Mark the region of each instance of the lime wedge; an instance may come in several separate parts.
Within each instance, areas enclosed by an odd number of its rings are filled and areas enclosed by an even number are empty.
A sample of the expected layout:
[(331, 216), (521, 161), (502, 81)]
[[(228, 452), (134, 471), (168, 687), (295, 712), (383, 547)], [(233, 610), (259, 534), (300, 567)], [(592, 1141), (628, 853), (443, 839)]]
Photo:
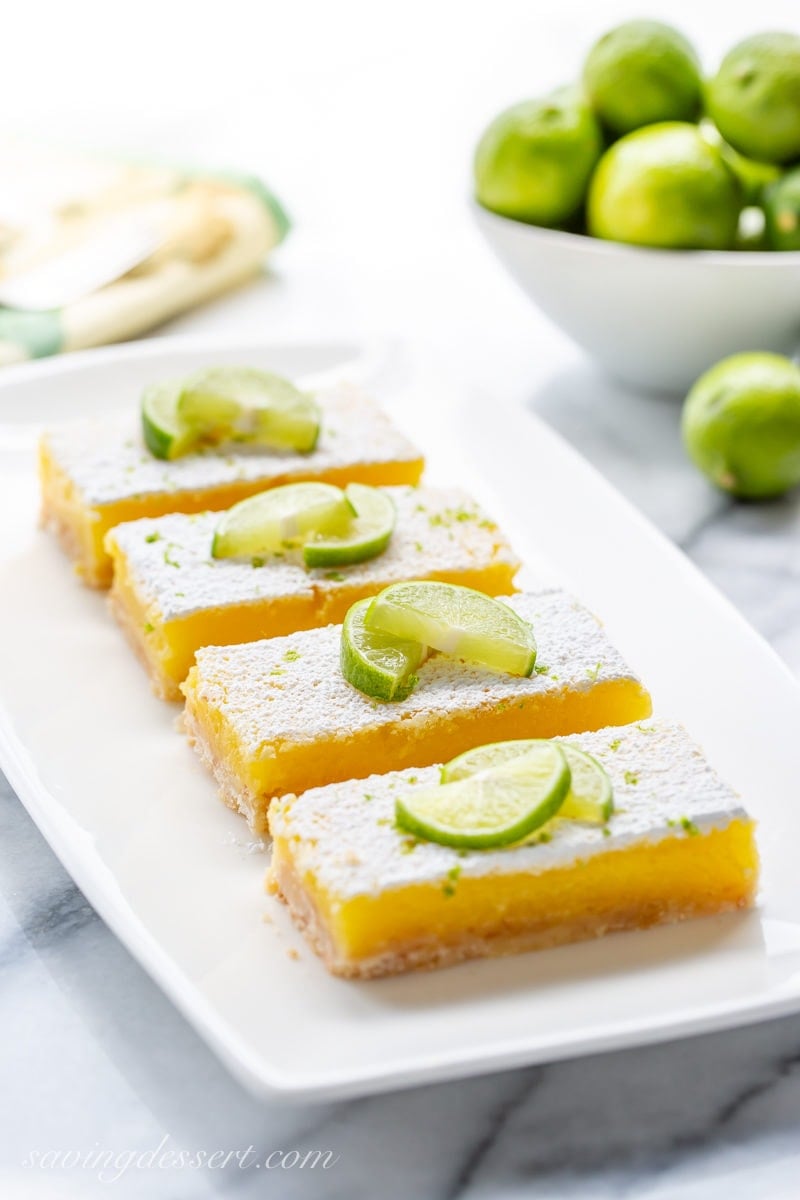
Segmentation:
[(174, 459), (192, 449), (199, 441), (198, 431), (194, 424), (181, 419), (177, 411), (182, 387), (178, 380), (167, 383), (149, 386), (144, 391), (141, 404), (142, 429), (145, 443), (152, 454), (162, 460)]
[(242, 558), (260, 555), (271, 555), (302, 543), (310, 535), (316, 533), (336, 534), (345, 531), (352, 520), (352, 509), (342, 490), (332, 485), (318, 482), (303, 482), (282, 486), (263, 492), (239, 502), (223, 514), (216, 529), (212, 544), (212, 558)]
[(318, 439), (320, 427), (319, 407), (313, 397), (301, 391), (289, 381), (277, 375), (251, 368), (231, 367), (213, 367), (198, 372), (184, 380), (178, 407), (179, 418), (191, 424), (203, 423), (209, 415), (213, 418), (226, 405), (230, 423), (228, 436), (233, 440), (306, 453), (314, 449)]
[(326, 537), (319, 535), (305, 544), (303, 551), (304, 563), (309, 567), (322, 567), (352, 564), (372, 559), (382, 553), (389, 543), (396, 522), (396, 511), (391, 496), (375, 487), (354, 483), (346, 487), (345, 494), (355, 513), (350, 529), (338, 537)]
[[(568, 744), (560, 743), (571, 771), (571, 788), (557, 815), (564, 818), (605, 823), (613, 813), (613, 792), (611, 783), (604, 769), (596, 759)], [(448, 783), (467, 778), (477, 773), (497, 768), (519, 760), (538, 744), (536, 740), (521, 739), (490, 744), (467, 751), (441, 768), (442, 783)]]
[(476, 590), (448, 583), (414, 581), (388, 586), (373, 600), (366, 623), (369, 628), (420, 642), (444, 653), (518, 676), (530, 676), (535, 663), (536, 647), (532, 628), (506, 605)]
[(416, 671), (427, 656), (428, 649), (417, 642), (400, 639), (368, 629), (365, 624), (365, 617), (372, 601), (368, 598), (353, 604), (345, 618), (342, 631), (340, 659), (342, 673), (345, 679), (364, 694), (383, 701), (399, 701), (407, 698), (417, 683)]
[(529, 742), (527, 754), (501, 766), (482, 771), (459, 780), (410, 792), (396, 801), (395, 816), (399, 827), (419, 838), (458, 848), (486, 849), (507, 846), (522, 840), (559, 813), (570, 786), (570, 771), (563, 750), (555, 741)]
[(613, 791), (611, 781), (601, 764), (590, 755), (572, 746), (560, 743), (571, 770), (572, 781), (570, 791), (558, 816), (576, 820), (589, 821), (603, 824), (609, 820), (614, 810)]
[(448, 783), (463, 779), (484, 771), (498, 768), (524, 756), (531, 748), (536, 746), (541, 739), (517, 739), (478, 746), (463, 753), (441, 767), (441, 783)]

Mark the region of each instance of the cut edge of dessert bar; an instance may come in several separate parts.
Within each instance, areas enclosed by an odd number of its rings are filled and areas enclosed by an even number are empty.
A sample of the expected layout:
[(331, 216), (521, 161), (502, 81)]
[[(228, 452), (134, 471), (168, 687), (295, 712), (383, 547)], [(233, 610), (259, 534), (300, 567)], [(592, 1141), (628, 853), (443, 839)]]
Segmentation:
[(395, 798), (439, 780), (436, 766), (340, 783), (272, 801), (273, 849), (267, 887), (287, 903), (293, 919), (334, 975), (366, 979), (539, 949), (752, 907), (758, 883), (758, 856), (752, 819), (680, 726), (660, 720), (569, 737), (564, 740), (597, 757), (612, 778), (617, 810), (606, 827), (556, 818), (529, 842), (499, 850), (457, 850), (412, 838), (394, 825)]
[(181, 689), (186, 699), (182, 725), (191, 745), (214, 776), (225, 804), (244, 815), (255, 832), (267, 831), (269, 803), (275, 796), (374, 773), (377, 763), (389, 770), (446, 760), (475, 745), (518, 737), (547, 737), (624, 724), (650, 716), (651, 696), (607, 639), (596, 619), (568, 594), (553, 590), (507, 596), (506, 602), (533, 625), (539, 647), (536, 674), (521, 680), (435, 654), (419, 668), (419, 685), (405, 701), (383, 703), (364, 696), (343, 679), (339, 668), (340, 626), (330, 626), (245, 645), (202, 648)]

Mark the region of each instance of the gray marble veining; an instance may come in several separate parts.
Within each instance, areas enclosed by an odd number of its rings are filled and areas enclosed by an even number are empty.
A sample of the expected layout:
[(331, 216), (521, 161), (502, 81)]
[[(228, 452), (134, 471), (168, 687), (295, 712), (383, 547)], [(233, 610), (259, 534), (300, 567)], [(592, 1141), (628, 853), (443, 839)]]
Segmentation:
[[(6, 784), (1, 785), (0, 802), (0, 1195), (16, 1196), (155, 1196), (178, 1200), (217, 1196), (363, 1200), (380, 1193), (382, 1200), (515, 1200), (530, 1196), (652, 1200), (787, 1200), (800, 1194), (800, 1017), (684, 1041), (338, 1104), (297, 1107), (253, 1101), (230, 1077), (80, 896)], [(678, 438), (678, 408), (673, 399), (632, 397), (578, 364), (556, 376), (529, 401), (677, 542), (800, 672), (800, 508), (796, 499), (761, 507), (736, 505), (713, 493), (686, 462)], [(339, 1157), (331, 1169), (264, 1171), (230, 1164), (222, 1170), (126, 1171), (111, 1186), (85, 1171), (47, 1173), (22, 1166), (29, 1151), (57, 1147), (155, 1149), (166, 1136), (172, 1149), (253, 1149), (261, 1160), (274, 1150), (330, 1149)]]

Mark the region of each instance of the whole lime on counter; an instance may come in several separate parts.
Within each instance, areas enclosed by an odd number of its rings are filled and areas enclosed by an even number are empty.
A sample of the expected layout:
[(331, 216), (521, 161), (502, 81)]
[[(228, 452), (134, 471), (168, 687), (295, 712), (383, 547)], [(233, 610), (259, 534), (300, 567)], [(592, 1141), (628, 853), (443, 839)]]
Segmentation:
[(781, 178), (765, 190), (763, 202), (766, 220), (766, 233), (770, 248), (780, 251), (800, 251), (800, 166), (788, 172)]
[(800, 156), (800, 36), (784, 32), (766, 32), (749, 37), (735, 46), (724, 58), (717, 74), (707, 85), (706, 102), (709, 113), (725, 140), (738, 152), (752, 159), (774, 163), (788, 163)]
[(702, 99), (702, 82), (699, 61), (690, 43), (679, 31), (664, 23), (650, 20), (631, 20), (607, 32), (592, 47), (584, 64), (583, 79), (585, 91), (595, 112), (605, 126), (616, 135), (622, 135), (649, 124), (672, 120), (691, 121), (698, 115)]
[(682, 434), (689, 455), (706, 476), (719, 488), (741, 498), (762, 499), (780, 496), (800, 483), (800, 367), (786, 357), (770, 353), (746, 353), (732, 356), (718, 363), (698, 379), (687, 396), (682, 413)]
[(741, 186), (723, 160), (719, 150), (708, 143), (696, 126), (683, 122), (663, 122), (628, 134), (609, 148), (599, 162), (590, 184), (587, 214), (589, 232), (596, 237), (638, 245), (674, 249), (730, 249), (734, 245), (742, 202)]
[(599, 125), (591, 110), (574, 89), (563, 88), (544, 98), (522, 102), (504, 111), (488, 126), (477, 146), (474, 163), (475, 196), (483, 207), (502, 215), (537, 225), (554, 226), (567, 222), (577, 213), (584, 201), (589, 180), (602, 151), (602, 137)]

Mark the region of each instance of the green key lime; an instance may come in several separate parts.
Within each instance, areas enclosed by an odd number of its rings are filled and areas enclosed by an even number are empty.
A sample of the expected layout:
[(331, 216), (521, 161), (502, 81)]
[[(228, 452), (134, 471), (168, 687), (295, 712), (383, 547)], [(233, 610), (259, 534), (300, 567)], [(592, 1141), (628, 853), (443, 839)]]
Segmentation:
[(368, 628), (417, 641), (443, 653), (517, 676), (531, 676), (536, 658), (536, 646), (532, 627), (505, 604), (473, 589), (447, 583), (414, 581), (388, 586), (372, 602), (365, 620)]
[(232, 367), (214, 367), (197, 372), (184, 381), (177, 413), (182, 420), (195, 425), (203, 422), (207, 414), (227, 408), (230, 420), (229, 435), (231, 439), (283, 450), (292, 450), (305, 453), (314, 449), (319, 436), (320, 416), (317, 402), (289, 381), (275, 374), (250, 368)]
[(354, 515), (343, 491), (333, 485), (316, 482), (302, 482), (274, 488), (243, 500), (224, 512), (216, 529), (212, 544), (212, 558), (246, 558), (263, 555), (267, 556), (302, 544), (312, 533), (337, 534), (347, 529)]
[[(605, 823), (613, 813), (613, 792), (611, 783), (604, 769), (593, 757), (568, 744), (559, 742), (571, 771), (571, 787), (558, 813), (558, 817)], [(447, 783), (466, 778), (482, 771), (491, 770), (515, 761), (519, 762), (532, 749), (539, 745), (539, 740), (520, 739), (486, 745), (467, 751), (441, 768), (441, 781)]]
[(701, 376), (687, 395), (682, 416), (682, 433), (689, 455), (710, 480), (720, 488), (739, 497), (757, 499), (778, 496), (800, 483), (800, 367), (784, 356), (767, 353), (745, 353), (726, 358)]
[(767, 188), (764, 194), (764, 204), (767, 238), (771, 248), (780, 251), (800, 251), (800, 167), (788, 172), (779, 180)]
[(751, 36), (735, 46), (725, 57), (717, 74), (706, 86), (706, 103), (710, 114), (725, 140), (740, 153), (758, 161), (776, 163), (788, 163), (800, 157), (800, 35), (783, 32), (768, 32)]
[(583, 204), (590, 176), (602, 150), (601, 132), (592, 112), (575, 89), (561, 89), (544, 98), (522, 102), (503, 112), (486, 129), (477, 146), (474, 163), (476, 198), (483, 207), (508, 217), (539, 225), (550, 226), (563, 224), (575, 215)]
[(701, 107), (702, 85), (699, 61), (691, 45), (683, 35), (671, 26), (653, 20), (631, 20), (609, 31), (594, 44), (586, 60), (583, 75), (584, 88), (595, 112), (605, 126), (616, 135), (623, 135), (645, 125), (671, 120), (692, 121)]
[(386, 492), (374, 487), (354, 483), (346, 487), (345, 494), (355, 514), (349, 529), (338, 537), (328, 537), (318, 534), (304, 545), (303, 556), (306, 567), (325, 567), (357, 563), (374, 558), (385, 550), (390, 540), (396, 521), (396, 511), (392, 499)]
[(201, 440), (201, 429), (191, 422), (181, 419), (178, 413), (178, 405), (181, 394), (181, 384), (179, 380), (147, 387), (142, 396), (141, 409), (142, 429), (145, 443), (152, 454), (161, 460), (172, 460), (197, 447)]
[(406, 699), (410, 695), (417, 683), (416, 671), (428, 655), (428, 649), (419, 643), (371, 630), (365, 626), (365, 617), (372, 601), (368, 598), (357, 602), (348, 611), (343, 624), (340, 655), (341, 670), (345, 679), (364, 694), (383, 701), (398, 701)]
[(602, 157), (590, 185), (587, 213), (589, 232), (596, 237), (638, 245), (677, 249), (732, 249), (742, 202), (741, 186), (725, 163), (718, 148), (712, 147), (693, 124), (668, 122), (637, 130), (616, 142)]
[(738, 180), (742, 191), (744, 205), (748, 206), (761, 204), (765, 189), (779, 178), (781, 173), (780, 168), (774, 164), (760, 162), (743, 156), (725, 141), (714, 124), (705, 117), (698, 126), (700, 132), (706, 141), (717, 149), (726, 164)]
[(457, 848), (486, 849), (503, 847), (521, 841), (560, 812), (570, 785), (570, 768), (562, 749), (556, 742), (542, 740), (531, 744), (522, 758), (453, 782), (411, 791), (396, 800), (395, 817), (399, 827), (419, 838)]

